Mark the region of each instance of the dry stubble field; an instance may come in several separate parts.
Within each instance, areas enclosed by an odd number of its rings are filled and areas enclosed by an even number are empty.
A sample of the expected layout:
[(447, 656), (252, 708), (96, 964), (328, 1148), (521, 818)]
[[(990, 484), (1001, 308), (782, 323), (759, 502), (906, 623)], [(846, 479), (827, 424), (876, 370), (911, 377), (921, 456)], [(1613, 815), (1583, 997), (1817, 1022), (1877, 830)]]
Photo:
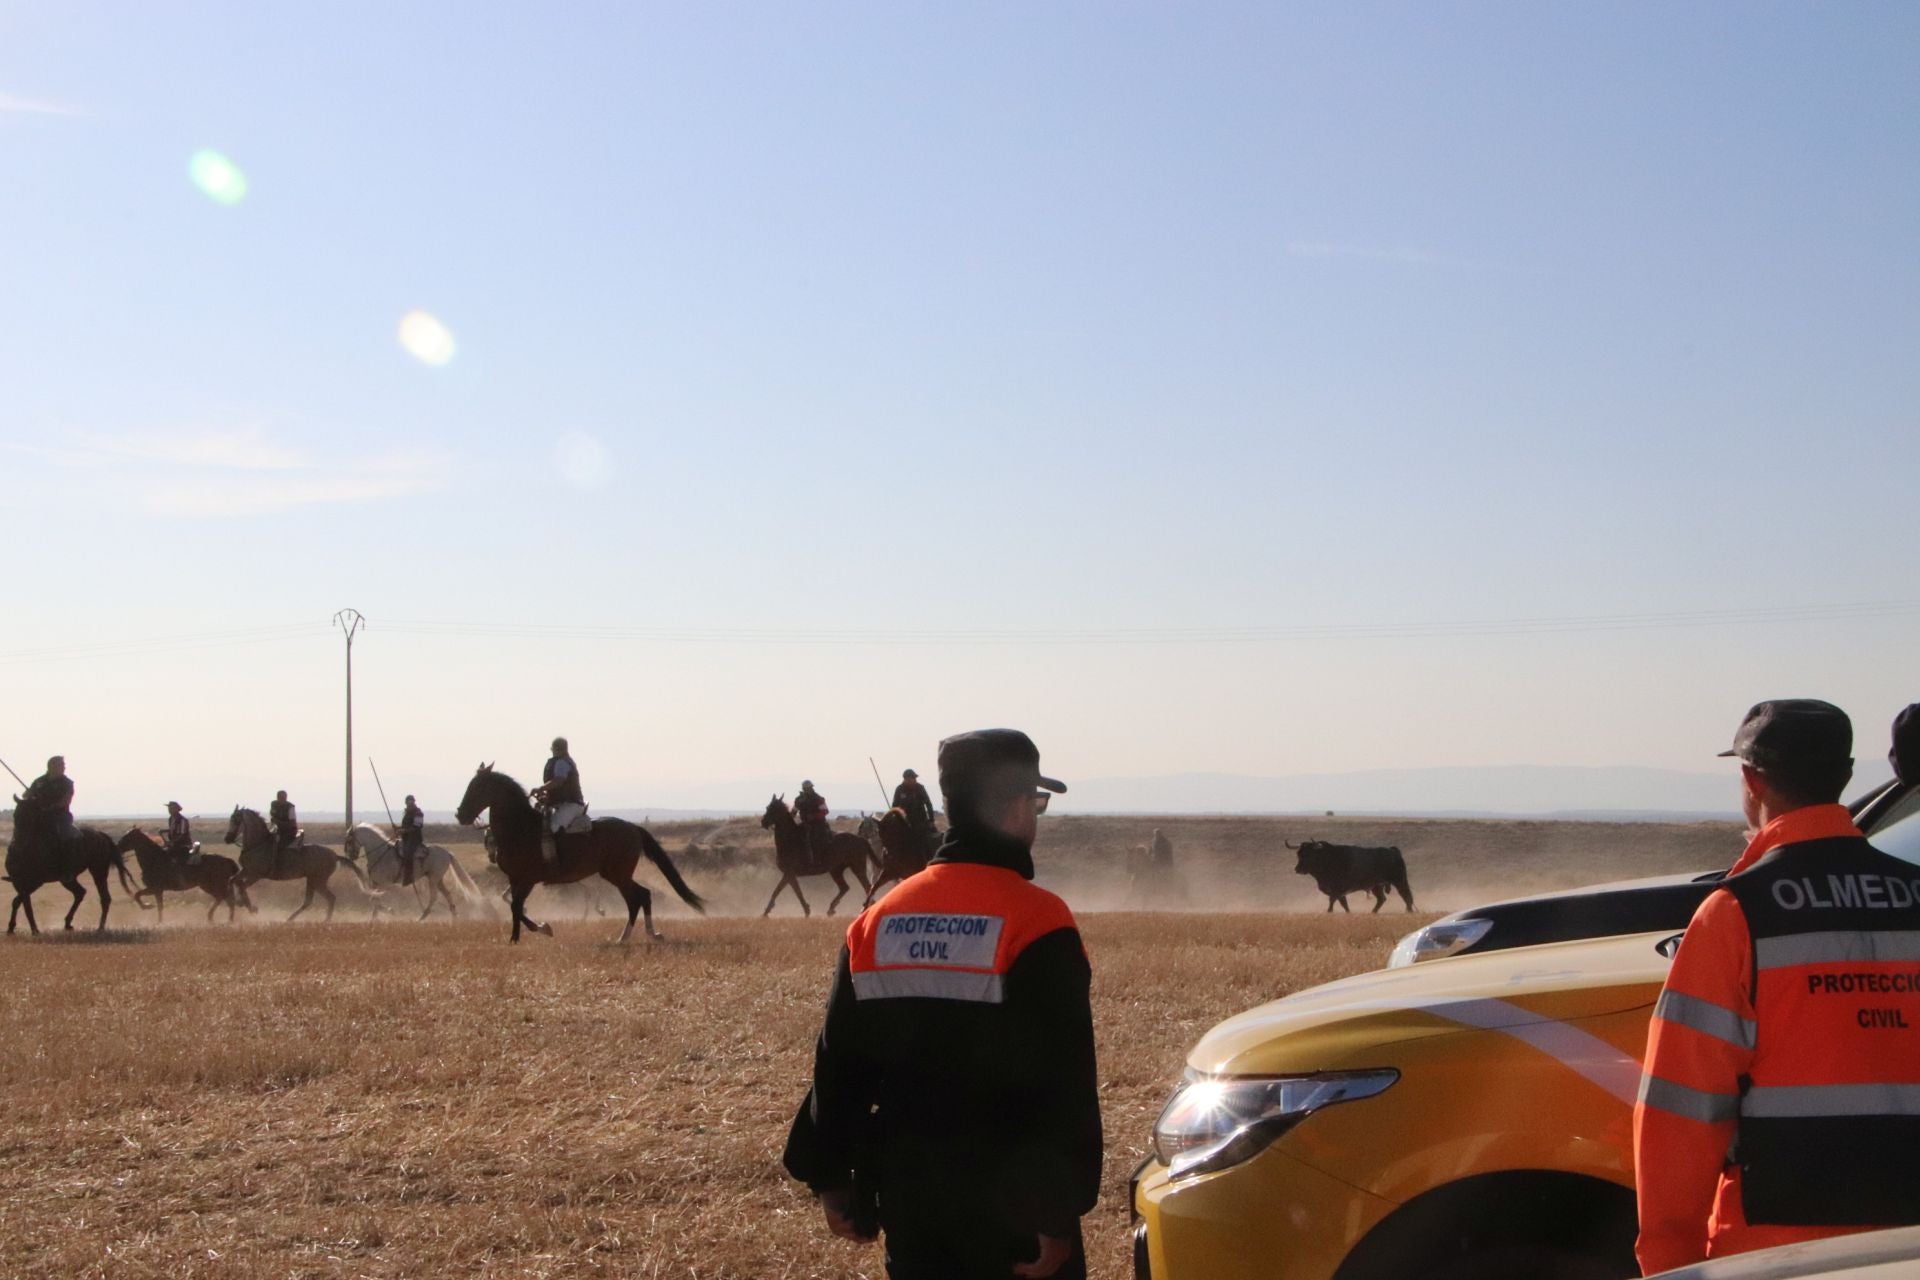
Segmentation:
[[(560, 936), (507, 947), (502, 923), (367, 923), (359, 891), (342, 894), (344, 916), (331, 925), (273, 924), (297, 900), (273, 889), (254, 928), (174, 927), (201, 918), (189, 894), (166, 927), (0, 946), (0, 1276), (341, 1277), (456, 1276), (879, 1277), (878, 1253), (831, 1240), (776, 1160), (804, 1084), (811, 1045), (842, 922), (663, 915), (666, 943), (608, 946), (615, 922), (553, 910)], [(1252, 824), (1241, 818), (1206, 843), (1206, 819), (1173, 828), (1205, 913), (1082, 912), (1092, 962), (1108, 1149), (1106, 1197), (1087, 1227), (1097, 1276), (1126, 1276), (1124, 1184), (1188, 1046), (1212, 1021), (1256, 1002), (1380, 963), (1393, 939), (1426, 915), (1331, 916), (1264, 846), (1245, 867), (1230, 853)], [(1724, 830), (1612, 828), (1597, 847), (1565, 830), (1545, 833), (1568, 845), (1512, 872), (1572, 880), (1693, 865), (1728, 839)], [(1126, 892), (1102, 842), (1129, 837), (1138, 821), (1083, 819), (1049, 824), (1039, 855), (1083, 909)], [(770, 885), (768, 873), (744, 863), (699, 867), (723, 907), (757, 909)], [(1284, 893), (1286, 911), (1224, 912)], [(43, 922), (67, 900), (57, 887), (38, 896)], [(152, 923), (116, 902), (115, 926)], [(1482, 869), (1468, 857), (1450, 867), (1456, 878)], [(1408, 848), (1417, 892), (1423, 878), (1417, 846)], [(1598, 848), (1644, 851), (1609, 862)]]

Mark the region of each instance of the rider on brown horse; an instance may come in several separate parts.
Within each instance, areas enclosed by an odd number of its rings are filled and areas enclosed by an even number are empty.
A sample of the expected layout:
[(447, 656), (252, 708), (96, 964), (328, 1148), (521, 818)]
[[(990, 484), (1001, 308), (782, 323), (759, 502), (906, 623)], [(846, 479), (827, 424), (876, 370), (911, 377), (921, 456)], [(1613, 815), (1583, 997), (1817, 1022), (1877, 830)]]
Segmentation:
[(167, 805), (168, 816), (164, 846), (166, 852), (172, 855), (183, 868), (196, 860), (198, 851), (192, 840), (191, 824), (178, 801), (169, 801)]
[(795, 818), (805, 835), (808, 849), (815, 859), (819, 858), (833, 834), (829, 821), (829, 809), (824, 796), (815, 790), (812, 780), (804, 780), (795, 798), (793, 807)]
[(56, 755), (49, 758), (46, 772), (31, 783), (21, 798), (38, 804), (49, 818), (60, 844), (70, 847), (78, 842), (80, 836), (70, 810), (76, 787), (67, 775), (64, 757)]
[(551, 868), (558, 858), (557, 841), (560, 833), (571, 830), (591, 830), (585, 820), (587, 808), (578, 769), (570, 754), (568, 741), (563, 737), (556, 737), (551, 744), (551, 755), (543, 767), (542, 784), (529, 793), (533, 804), (545, 817), (542, 834), (542, 857)]
[(276, 834), (276, 849), (287, 849), (299, 843), (299, 831), (296, 811), (285, 790), (279, 790), (269, 809), (269, 820)]
[(904, 812), (917, 845), (930, 852), (937, 842), (936, 812), (927, 790), (918, 780), (917, 772), (909, 767), (903, 772), (902, 779), (892, 796), (892, 806)]

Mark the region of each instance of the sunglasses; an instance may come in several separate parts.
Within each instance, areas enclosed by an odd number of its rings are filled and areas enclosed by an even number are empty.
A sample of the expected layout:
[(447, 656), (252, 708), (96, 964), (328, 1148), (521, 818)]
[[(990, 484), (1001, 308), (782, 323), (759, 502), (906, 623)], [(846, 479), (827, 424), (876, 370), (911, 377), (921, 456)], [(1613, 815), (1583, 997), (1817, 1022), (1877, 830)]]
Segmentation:
[(1047, 812), (1051, 796), (1050, 792), (1041, 790), (1035, 792), (1035, 810), (1036, 816)]

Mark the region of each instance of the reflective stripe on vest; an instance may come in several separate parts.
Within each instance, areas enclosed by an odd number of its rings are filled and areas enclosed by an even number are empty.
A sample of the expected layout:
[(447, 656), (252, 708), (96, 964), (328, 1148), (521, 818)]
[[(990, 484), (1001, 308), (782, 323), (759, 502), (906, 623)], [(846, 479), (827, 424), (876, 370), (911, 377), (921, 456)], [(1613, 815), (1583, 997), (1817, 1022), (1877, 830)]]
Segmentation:
[[(1878, 1226), (1920, 1223), (1920, 1031), (1920, 870), (1875, 850), (1864, 838), (1849, 836), (1787, 844), (1724, 883), (1739, 903), (1753, 939), (1753, 1002), (1758, 1026), (1749, 1085), (1740, 1101), (1735, 1158), (1741, 1169), (1743, 1206), (1749, 1223)], [(1676, 1005), (1677, 1021), (1711, 1035), (1713, 1016)], [(1723, 1010), (1719, 1030), (1739, 1033)]]
[(1014, 871), (985, 864), (939, 863), (911, 877), (854, 921), (848, 932), (849, 968), (856, 999), (926, 998), (997, 1004), (1004, 1001), (1004, 977), (1028, 945), (1049, 933), (1074, 926), (1071, 913), (1056, 895), (1032, 885)]

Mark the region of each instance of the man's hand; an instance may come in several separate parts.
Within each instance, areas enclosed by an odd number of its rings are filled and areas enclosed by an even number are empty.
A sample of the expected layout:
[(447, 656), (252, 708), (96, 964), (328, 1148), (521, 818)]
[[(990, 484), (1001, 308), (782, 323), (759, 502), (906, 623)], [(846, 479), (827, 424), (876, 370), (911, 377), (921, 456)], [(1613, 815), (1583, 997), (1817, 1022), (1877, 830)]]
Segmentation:
[(1015, 1265), (1012, 1270), (1013, 1275), (1031, 1280), (1043, 1280), (1054, 1275), (1072, 1254), (1071, 1240), (1051, 1236), (1041, 1233), (1038, 1238), (1040, 1248), (1039, 1255), (1034, 1261)]
[[(872, 1243), (876, 1235), (862, 1233), (851, 1219), (851, 1192), (843, 1189), (820, 1192), (819, 1198), (829, 1230), (838, 1237), (860, 1243)], [(1052, 1274), (1048, 1272), (1037, 1274)]]

